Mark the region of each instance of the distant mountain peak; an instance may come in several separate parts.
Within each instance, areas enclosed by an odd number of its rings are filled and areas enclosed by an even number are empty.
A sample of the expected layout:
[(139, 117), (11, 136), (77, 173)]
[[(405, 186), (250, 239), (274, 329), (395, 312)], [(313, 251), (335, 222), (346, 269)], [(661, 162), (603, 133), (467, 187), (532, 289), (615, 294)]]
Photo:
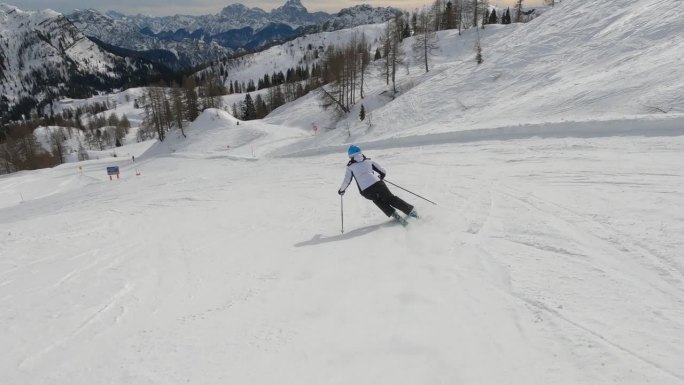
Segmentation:
[(233, 3), (235, 4), (230, 4), (223, 8), (222, 11), (223, 12), (234, 10), (241, 10), (250, 9), (241, 3)]
[[(291, 17), (304, 16), (309, 14), (308, 10), (302, 4), (300, 0), (287, 0), (282, 6), (275, 8), (270, 12), (270, 15), (275, 16), (283, 15), (287, 17)], [(226, 17), (233, 17), (237, 15), (243, 15), (247, 14), (268, 16), (269, 13), (258, 7), (250, 8), (241, 3), (234, 3), (223, 8), (219, 15)]]
[(303, 5), (300, 0), (287, 0), (284, 5), (278, 8), (279, 9), (286, 9), (286, 8), (299, 10), (299, 11), (308, 13), (308, 11)]
[(257, 14), (266, 14), (268, 13), (258, 7), (250, 8), (241, 3), (234, 3), (236, 4), (231, 4), (223, 8), (219, 15), (230, 16), (240, 15), (248, 13)]

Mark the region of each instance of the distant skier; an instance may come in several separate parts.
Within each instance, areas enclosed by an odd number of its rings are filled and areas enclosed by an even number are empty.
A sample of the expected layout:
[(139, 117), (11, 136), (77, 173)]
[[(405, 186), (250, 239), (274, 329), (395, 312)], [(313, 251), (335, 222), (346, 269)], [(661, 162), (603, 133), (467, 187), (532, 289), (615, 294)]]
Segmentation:
[(339, 195), (344, 195), (345, 191), (353, 179), (355, 179), (361, 195), (367, 199), (373, 201), (388, 217), (392, 217), (404, 225), (406, 225), (406, 220), (395, 211), (399, 210), (409, 216), (417, 218), (417, 213), (412, 206), (390, 192), (383, 180), (386, 175), (386, 170), (377, 163), (363, 155), (359, 147), (353, 145), (348, 148), (348, 156), (351, 158), (347, 165), (345, 177), (338, 192)]

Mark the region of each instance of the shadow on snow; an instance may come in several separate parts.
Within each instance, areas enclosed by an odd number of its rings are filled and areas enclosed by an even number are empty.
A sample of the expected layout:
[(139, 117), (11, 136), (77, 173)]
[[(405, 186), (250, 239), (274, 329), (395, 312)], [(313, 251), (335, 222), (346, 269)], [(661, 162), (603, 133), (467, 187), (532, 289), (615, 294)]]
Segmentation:
[(363, 236), (385, 227), (390, 227), (398, 225), (398, 223), (393, 221), (367, 226), (360, 228), (345, 233), (333, 236), (324, 236), (320, 234), (314, 235), (311, 240), (300, 242), (294, 245), (296, 247), (313, 246), (327, 243), (347, 240)]

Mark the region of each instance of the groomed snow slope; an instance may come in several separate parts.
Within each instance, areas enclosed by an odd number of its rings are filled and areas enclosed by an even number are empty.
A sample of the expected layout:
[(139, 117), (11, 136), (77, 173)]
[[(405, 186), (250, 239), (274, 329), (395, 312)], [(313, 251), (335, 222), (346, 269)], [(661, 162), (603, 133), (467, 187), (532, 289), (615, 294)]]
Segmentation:
[[(249, 158), (252, 147), (258, 153), (297, 138), (271, 132), (267, 125), (251, 128), (263, 134), (248, 138), (230, 118), (215, 111), (201, 116), (205, 128), (189, 127), (186, 141), (174, 137), (135, 160), (109, 160), (122, 166), (122, 180), (109, 182), (104, 171), (105, 161), (88, 161), (81, 176), (73, 165), (0, 178), (0, 260), (1, 346), (0, 371), (8, 384), (229, 384), (413, 384), (436, 383), (465, 384), (684, 384), (684, 280), (681, 251), (684, 246), (684, 175), (681, 170), (684, 137), (516, 140), (378, 150), (368, 153), (388, 168), (390, 179), (440, 202), (434, 207), (394, 188), (424, 215), (405, 229), (391, 223), (351, 188), (345, 198), (345, 234), (340, 233), (339, 199), (335, 193), (343, 173), (344, 154), (288, 159)], [(7, 201), (29, 188), (33, 193), (23, 203)], [(223, 144), (240, 140), (242, 146), (223, 150)]]

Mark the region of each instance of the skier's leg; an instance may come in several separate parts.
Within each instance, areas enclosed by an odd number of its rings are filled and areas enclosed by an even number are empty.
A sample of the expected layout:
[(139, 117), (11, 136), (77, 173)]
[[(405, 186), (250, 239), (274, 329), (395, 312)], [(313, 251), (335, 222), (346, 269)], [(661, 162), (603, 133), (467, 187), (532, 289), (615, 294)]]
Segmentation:
[(383, 212), (386, 216), (390, 217), (395, 211), (395, 210), (388, 202), (383, 200), (376, 199), (372, 201), (383, 211)]
[(409, 215), (412, 211), (414, 207), (395, 195), (392, 195), (391, 199), (390, 200), (390, 205), (395, 208), (403, 212), (404, 214)]
[(384, 186), (385, 183), (379, 182), (374, 184), (365, 190), (361, 192), (362, 196), (363, 196), (367, 199), (371, 200), (375, 203), (377, 207), (381, 209), (386, 216), (390, 217), (396, 210), (391, 206), (389, 201), (386, 198), (381, 192), (381, 186)]
[(404, 214), (409, 215), (414, 207), (395, 195), (393, 195), (384, 182), (377, 183), (382, 185), (378, 188), (382, 200), (386, 202), (391, 206), (403, 212)]

